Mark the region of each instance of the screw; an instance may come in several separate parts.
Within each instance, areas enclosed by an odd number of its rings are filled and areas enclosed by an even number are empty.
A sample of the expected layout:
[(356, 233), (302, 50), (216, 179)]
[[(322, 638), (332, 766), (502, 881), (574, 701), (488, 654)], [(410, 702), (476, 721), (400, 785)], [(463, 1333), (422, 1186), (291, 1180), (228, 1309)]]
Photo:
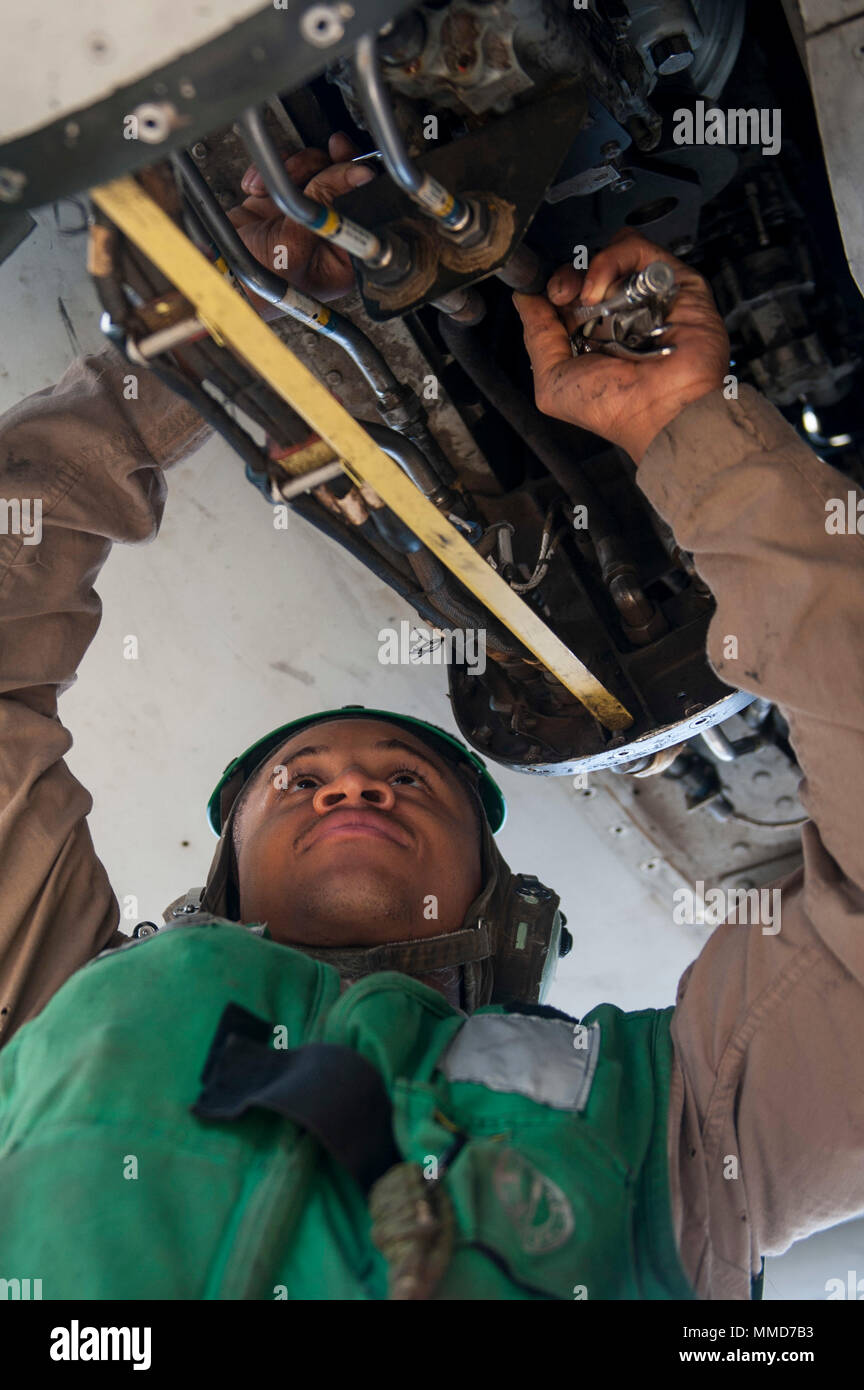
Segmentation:
[(132, 114), (137, 119), (138, 137), (142, 142), (155, 144), (163, 142), (178, 123), (178, 114), (173, 104), (169, 102), (146, 102), (139, 105)]
[(23, 190), (27, 182), (27, 176), (21, 171), (3, 166), (0, 170), (0, 201), (9, 203), (18, 201), (22, 195)]
[(179, 84), (179, 92), (182, 97), (189, 100), (194, 99), (196, 95), (196, 90), (195, 86), (191, 80), (187, 78), (182, 78)]
[(343, 376), (341, 372), (335, 369), (326, 372), (325, 379), (330, 385), (337, 385), (341, 384), (343, 380)]
[(193, 158), (197, 161), (203, 161), (207, 156), (208, 152), (207, 147), (204, 143), (199, 141), (192, 146), (190, 152)]
[(300, 20), (300, 33), (306, 41), (316, 47), (327, 47), (339, 41), (344, 36), (344, 26), (341, 15), (345, 8), (351, 8), (324, 4), (315, 4), (305, 11)]
[(621, 147), (619, 142), (612, 140), (604, 143), (601, 147), (601, 154), (605, 160), (610, 161), (619, 157), (621, 153)]

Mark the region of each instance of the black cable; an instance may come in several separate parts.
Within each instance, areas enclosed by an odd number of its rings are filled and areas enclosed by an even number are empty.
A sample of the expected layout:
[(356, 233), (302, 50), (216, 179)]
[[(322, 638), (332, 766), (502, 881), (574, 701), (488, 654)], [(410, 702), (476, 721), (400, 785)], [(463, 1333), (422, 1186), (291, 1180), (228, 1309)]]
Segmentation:
[(489, 348), (475, 331), (460, 327), (444, 314), (438, 314), (438, 329), (445, 345), (461, 368), (516, 434), (521, 437), (562, 488), (572, 503), (587, 507), (588, 533), (595, 542), (615, 533), (618, 529), (606, 505), (582, 473), (569, 451), (563, 448), (554, 435), (552, 425), (520, 391), (495, 361)]
[(269, 479), (270, 461), (241, 426), (231, 419), (225, 409), (200, 386), (185, 378), (178, 370), (163, 363), (157, 364), (151, 361), (147, 369), (166, 386), (195, 408), (202, 417), (240, 456), (246, 465), (246, 476), (272, 504), (269, 489)]

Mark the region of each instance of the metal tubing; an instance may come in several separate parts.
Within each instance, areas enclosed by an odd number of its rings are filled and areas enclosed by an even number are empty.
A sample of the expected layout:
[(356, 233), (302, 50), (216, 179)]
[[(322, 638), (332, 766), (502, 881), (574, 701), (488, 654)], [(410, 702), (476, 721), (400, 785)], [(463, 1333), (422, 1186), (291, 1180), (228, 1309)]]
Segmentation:
[(474, 288), (460, 287), (432, 301), (432, 306), (444, 313), (455, 321), (466, 326), (475, 326), (482, 321), (486, 313), (486, 304), (481, 294)]
[(323, 465), (282, 483), (274, 483), (274, 502), (278, 498), (284, 501), (288, 501), (303, 493), (309, 492), (319, 486), (345, 475), (340, 463), (336, 462)]
[(249, 153), (260, 171), (277, 206), (285, 215), (372, 267), (379, 268), (390, 265), (394, 258), (394, 247), (390, 240), (380, 237), (341, 215), (332, 208), (307, 197), (297, 189), (285, 171), (282, 160), (268, 133), (261, 113), (251, 106), (241, 116), (239, 123)]
[(548, 278), (546, 267), (537, 254), (524, 244), (520, 244), (505, 265), (495, 272), (496, 277), (515, 292), (541, 294), (545, 288)]
[(190, 157), (182, 152), (173, 158), (195, 212), (216, 245), (243, 283), (255, 293), (312, 329), (338, 342), (352, 359), (381, 402), (392, 406), (392, 394), (401, 392), (400, 385), (383, 356), (362, 331), (348, 319), (296, 290), (258, 262), (248, 249), (218, 203), (211, 189)]
[(441, 489), (441, 480), (417, 446), (407, 437), (393, 430), (379, 424), (362, 421), (362, 426), (378, 446), (399, 465), (415, 485), (426, 497), (435, 500)]
[(444, 231), (463, 233), (471, 222), (473, 214), (469, 204), (453, 195), (436, 180), (420, 171), (409, 156), (395, 119), (378, 63), (375, 35), (367, 34), (360, 39), (355, 50), (354, 68), (357, 90), (363, 110), (390, 177), (416, 203), (439, 223)]
[(248, 250), (191, 158), (186, 153), (174, 156), (175, 164), (197, 217), (230, 267), (248, 288), (312, 330), (338, 343), (356, 365), (375, 394), (384, 419), (393, 419), (404, 406), (404, 421), (398, 431), (429, 460), (437, 478), (436, 505), (451, 504), (453, 500), (446, 484), (454, 477), (452, 467), (429, 430), (418, 401), (413, 410), (406, 407), (406, 400), (410, 396), (394, 374), (383, 356), (362, 330), (349, 319), (294, 289), (259, 263)]
[(738, 753), (734, 746), (720, 726), (714, 727), (702, 730), (701, 735), (706, 745), (716, 758), (724, 762), (732, 762), (736, 760)]
[(173, 325), (168, 328), (160, 330), (134, 343), (130, 340), (128, 344), (128, 356), (142, 365), (146, 365), (149, 358), (174, 349), (182, 345), (193, 341), (207, 334), (207, 329), (196, 317)]

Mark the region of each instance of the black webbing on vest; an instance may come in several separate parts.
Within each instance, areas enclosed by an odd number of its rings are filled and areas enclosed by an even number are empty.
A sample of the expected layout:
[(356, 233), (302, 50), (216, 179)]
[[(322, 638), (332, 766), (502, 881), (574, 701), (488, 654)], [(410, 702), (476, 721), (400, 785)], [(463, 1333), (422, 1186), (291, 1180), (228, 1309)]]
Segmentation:
[(356, 1051), (340, 1045), (317, 1043), (276, 1051), (266, 1045), (276, 1027), (233, 1003), (222, 1014), (202, 1074), (203, 1090), (190, 1110), (201, 1119), (234, 1120), (251, 1108), (264, 1108), (287, 1118), (312, 1134), (326, 1152), (349, 1172), (367, 1193), (374, 1182), (402, 1159), (392, 1135), (392, 1106), (378, 1070)]

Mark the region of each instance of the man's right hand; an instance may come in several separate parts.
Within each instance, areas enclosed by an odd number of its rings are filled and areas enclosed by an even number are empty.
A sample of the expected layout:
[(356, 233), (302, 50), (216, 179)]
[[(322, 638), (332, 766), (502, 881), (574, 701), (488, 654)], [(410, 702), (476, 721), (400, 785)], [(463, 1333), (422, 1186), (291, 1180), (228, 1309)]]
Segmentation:
[[(281, 213), (272, 199), (257, 168), (252, 164), (244, 175), (241, 186), (247, 198), (227, 214), (248, 249), (257, 260), (297, 288), (322, 301), (331, 300), (347, 293), (354, 284), (354, 271), (348, 254)], [(371, 180), (375, 175), (363, 165), (350, 162), (358, 152), (346, 135), (338, 133), (329, 138), (329, 156), (314, 148), (303, 149), (284, 161), (284, 167), (291, 180), (313, 200), (329, 205), (340, 195)], [(276, 247), (285, 248), (280, 257), (276, 256)]]
[[(722, 386), (729, 369), (729, 339), (706, 281), (686, 264), (631, 230), (620, 231), (607, 248), (595, 255), (584, 274), (566, 266), (554, 274), (547, 288), (548, 296), (516, 294), (513, 300), (523, 322), (526, 346), (531, 360), (537, 406), (542, 412), (593, 432), (622, 447), (637, 464), (655, 437), (688, 404)], [(673, 266), (680, 289), (666, 322), (676, 326), (668, 341), (678, 349), (669, 357), (635, 363), (600, 354), (573, 357), (570, 338), (576, 326), (572, 310), (579, 304), (595, 304), (606, 298), (613, 284), (659, 259)]]

